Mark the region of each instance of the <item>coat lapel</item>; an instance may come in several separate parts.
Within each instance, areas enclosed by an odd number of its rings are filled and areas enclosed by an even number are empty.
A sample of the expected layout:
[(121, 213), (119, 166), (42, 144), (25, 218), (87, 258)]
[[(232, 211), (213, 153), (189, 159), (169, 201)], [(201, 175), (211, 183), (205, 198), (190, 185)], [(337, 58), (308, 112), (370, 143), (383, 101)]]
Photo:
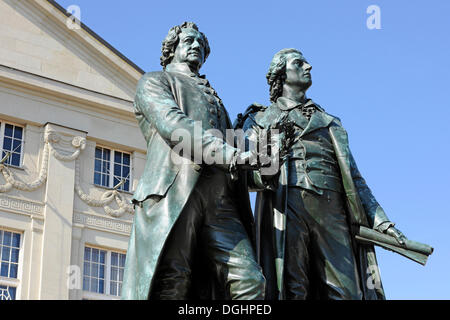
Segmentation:
[(295, 110), (291, 110), (289, 113), (288, 119), (293, 122), (296, 126), (300, 127), (302, 130), (306, 128), (308, 125), (308, 120), (302, 115), (300, 110), (298, 109), (293, 109)]
[(331, 124), (330, 123), (335, 119), (331, 116), (322, 111), (316, 111), (312, 116), (308, 124), (305, 129), (300, 136), (301, 137), (311, 132), (320, 128), (327, 127)]

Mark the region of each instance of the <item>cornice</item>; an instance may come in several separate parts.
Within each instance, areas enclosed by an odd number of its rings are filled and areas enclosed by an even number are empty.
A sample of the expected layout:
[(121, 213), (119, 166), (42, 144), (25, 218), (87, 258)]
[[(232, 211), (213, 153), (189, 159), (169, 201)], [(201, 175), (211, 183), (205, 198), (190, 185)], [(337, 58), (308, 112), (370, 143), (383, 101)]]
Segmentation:
[(123, 99), (107, 95), (48, 78), (2, 65), (0, 65), (0, 85), (11, 89), (21, 91), (35, 96), (66, 103), (71, 103), (89, 109), (93, 109), (97, 112), (101, 112), (108, 115), (121, 116), (131, 121), (135, 121), (133, 106), (133, 101)]

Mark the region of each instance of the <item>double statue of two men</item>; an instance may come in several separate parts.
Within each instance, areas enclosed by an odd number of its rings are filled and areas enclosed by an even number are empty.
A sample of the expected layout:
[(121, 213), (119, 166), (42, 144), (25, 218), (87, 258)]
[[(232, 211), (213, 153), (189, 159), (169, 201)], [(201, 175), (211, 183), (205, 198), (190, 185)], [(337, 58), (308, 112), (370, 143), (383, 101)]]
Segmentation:
[[(251, 105), (234, 125), (245, 132), (270, 130), (281, 120), (290, 124), (290, 144), (282, 141), (271, 149), (281, 147), (286, 149), (275, 173), (264, 175), (263, 170), (268, 164), (251, 158), (256, 152), (238, 148), (233, 142), (223, 138), (233, 127), (223, 103), (206, 78), (198, 73), (211, 51), (207, 39), (193, 22), (171, 28), (163, 43), (161, 61), (163, 71), (146, 73), (138, 84), (135, 102), (136, 117), (147, 143), (147, 163), (134, 195), (135, 216), (128, 249), (122, 291), (123, 299), (247, 299), (384, 299), (384, 294), (380, 281), (373, 285), (373, 277), (379, 275), (373, 245), (357, 243), (353, 236), (354, 226), (364, 225), (395, 238), (400, 243), (406, 241), (404, 235), (396, 229), (375, 199), (358, 170), (349, 148), (347, 134), (339, 119), (326, 113), (324, 109), (304, 95), (311, 84), (311, 67), (298, 49), (284, 49), (274, 55), (267, 77), (270, 88), (271, 106)], [(175, 155), (174, 150), (180, 141), (173, 138), (181, 129), (189, 149)], [(252, 213), (248, 191), (258, 191), (255, 218)], [(270, 152), (269, 161), (274, 164), (277, 152)], [(210, 128), (224, 135), (212, 134)], [(200, 150), (200, 161), (194, 161)], [(287, 133), (278, 135), (287, 139)]]

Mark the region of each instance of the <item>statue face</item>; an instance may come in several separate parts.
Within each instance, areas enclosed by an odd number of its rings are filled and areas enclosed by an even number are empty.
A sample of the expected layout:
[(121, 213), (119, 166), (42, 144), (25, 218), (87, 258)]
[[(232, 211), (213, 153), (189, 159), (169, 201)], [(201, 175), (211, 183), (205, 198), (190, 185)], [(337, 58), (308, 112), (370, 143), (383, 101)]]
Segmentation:
[(297, 86), (305, 90), (306, 90), (311, 86), (312, 82), (310, 71), (312, 67), (301, 54), (295, 52), (287, 54), (286, 59), (286, 77), (285, 84), (292, 86)]
[(177, 63), (186, 63), (192, 68), (198, 71), (203, 63), (205, 56), (205, 41), (201, 33), (191, 28), (183, 28), (181, 33), (179, 35), (180, 40), (175, 50), (174, 57), (172, 62)]

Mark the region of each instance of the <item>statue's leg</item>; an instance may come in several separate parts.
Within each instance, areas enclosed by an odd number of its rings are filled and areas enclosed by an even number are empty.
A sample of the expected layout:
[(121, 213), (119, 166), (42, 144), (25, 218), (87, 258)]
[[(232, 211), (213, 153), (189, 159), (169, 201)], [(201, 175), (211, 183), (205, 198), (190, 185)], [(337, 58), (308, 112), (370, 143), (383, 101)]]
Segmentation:
[(325, 190), (322, 196), (309, 193), (304, 199), (304, 204), (311, 216), (312, 220), (310, 224), (313, 237), (311, 249), (315, 256), (312, 262), (312, 267), (317, 275), (319, 283), (319, 298), (325, 299), (342, 300), (358, 300), (362, 299), (362, 293), (359, 283), (358, 269), (352, 246), (351, 235), (349, 229), (342, 194)]
[(302, 192), (301, 188), (291, 187), (289, 190), (287, 210), (285, 256), (285, 265), (284, 278), (285, 298), (288, 300), (303, 300), (311, 298), (310, 281), (310, 254), (309, 250), (310, 242), (310, 232), (308, 224), (308, 213), (303, 205)]
[(192, 192), (192, 193), (171, 231), (164, 248), (154, 276), (154, 284), (149, 296), (149, 300), (187, 300), (191, 298), (192, 288), (192, 269), (194, 262), (195, 255), (198, 244), (198, 238), (203, 221), (203, 216), (201, 200), (197, 187)]
[(209, 183), (204, 185), (206, 195), (211, 195), (205, 200), (206, 206), (205, 221), (202, 230), (202, 243), (210, 268), (215, 273), (216, 281), (224, 294), (224, 299), (243, 300), (264, 300), (265, 279), (259, 266), (249, 237), (242, 223), (235, 198), (233, 196), (228, 175), (216, 170), (210, 178)]

